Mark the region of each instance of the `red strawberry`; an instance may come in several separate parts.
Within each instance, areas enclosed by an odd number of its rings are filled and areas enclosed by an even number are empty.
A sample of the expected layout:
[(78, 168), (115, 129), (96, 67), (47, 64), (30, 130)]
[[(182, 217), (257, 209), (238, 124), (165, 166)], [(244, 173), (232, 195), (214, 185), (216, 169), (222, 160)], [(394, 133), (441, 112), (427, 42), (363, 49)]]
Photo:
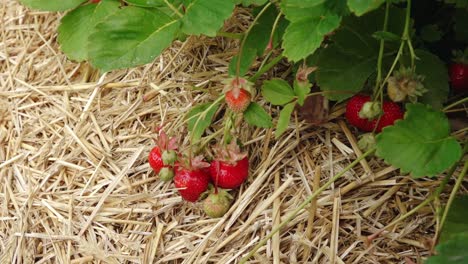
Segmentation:
[[(364, 131), (369, 132), (373, 131), (377, 124), (376, 131), (379, 132), (385, 127), (393, 124), (397, 120), (403, 118), (403, 113), (399, 105), (391, 101), (385, 101), (382, 106), (383, 114), (379, 117), (374, 118), (376, 119), (370, 120), (365, 118), (361, 118), (359, 114), (364, 104), (371, 101), (370, 95), (369, 96), (359, 94), (352, 97), (347, 103), (345, 116), (349, 123), (354, 126)], [(379, 119), (379, 124), (376, 123)]]
[(148, 159), (150, 165), (157, 175), (164, 166), (163, 160), (162, 159), (161, 152), (158, 146), (157, 146), (153, 148), (150, 153)]
[(238, 90), (230, 90), (226, 92), (225, 96), (225, 100), (228, 106), (233, 112), (237, 113), (241, 113), (245, 111), (250, 104), (251, 100), (251, 96), (249, 92), (242, 88)]
[(175, 185), (183, 199), (192, 202), (196, 202), (199, 198), (201, 194), (205, 192), (208, 188), (209, 180), (209, 176), (205, 174), (202, 168), (210, 165), (206, 162), (202, 162), (202, 157), (196, 157), (191, 163), (191, 165), (185, 167), (181, 165), (176, 165), (175, 174), (173, 179)]
[[(161, 169), (166, 168), (170, 168), (172, 171), (172, 167), (177, 158), (177, 153), (174, 151), (177, 149), (176, 138), (170, 138), (162, 131), (160, 131), (159, 137), (157, 141), (157, 146), (152, 149), (149, 154), (148, 159), (150, 165), (156, 174), (161, 174)], [(166, 181), (171, 179), (171, 175), (174, 175), (169, 171), (165, 169), (164, 175), (160, 175), (162, 180)]]
[(211, 163), (210, 170), (210, 175), (212, 180), (216, 186), (227, 189), (233, 189), (238, 187), (248, 178), (249, 164), (248, 158), (246, 153), (240, 153), (239, 147), (233, 140), (229, 147), (225, 149), (218, 150), (218, 154), (216, 159)]
[[(383, 111), (383, 115), (381, 117), (376, 130), (377, 132), (381, 132), (384, 127), (393, 125), (394, 124), (396, 120), (403, 119), (404, 115), (404, 114), (399, 105), (391, 101), (387, 101), (383, 103), (382, 107)], [(373, 121), (374, 125), (377, 120), (376, 118), (376, 120)]]
[(98, 3), (102, 0), (90, 0), (91, 3)]
[(368, 132), (372, 131), (374, 127), (372, 123), (372, 122), (367, 119), (362, 118), (358, 115), (365, 103), (370, 101), (371, 100), (370, 96), (368, 96), (359, 94), (354, 96), (348, 101), (348, 102), (346, 106), (346, 111), (345, 116), (349, 123), (354, 126), (364, 131)]
[(236, 78), (231, 78), (224, 81), (225, 87), (224, 89), (225, 93), (225, 100), (228, 106), (232, 111), (236, 113), (240, 113), (244, 112), (251, 103), (252, 93), (253, 89), (252, 88), (252, 84), (247, 80), (243, 78), (234, 77)]
[(464, 52), (460, 50), (454, 51), (453, 54), (454, 55), (453, 64), (450, 65), (449, 72), (451, 85), (454, 90), (458, 92), (468, 89), (468, 48), (466, 48)]
[(468, 89), (468, 65), (459, 63), (453, 63), (450, 67), (450, 78), (451, 84), (454, 90), (459, 91), (465, 90)]

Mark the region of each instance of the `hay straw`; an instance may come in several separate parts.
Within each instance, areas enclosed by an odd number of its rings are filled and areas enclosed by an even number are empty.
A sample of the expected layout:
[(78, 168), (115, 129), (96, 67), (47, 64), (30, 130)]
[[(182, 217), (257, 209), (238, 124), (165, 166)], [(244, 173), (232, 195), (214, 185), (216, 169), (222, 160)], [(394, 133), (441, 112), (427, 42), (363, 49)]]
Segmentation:
[[(222, 89), (222, 80), (227, 77), (228, 65), (238, 48), (238, 39), (191, 37), (184, 43), (176, 42), (151, 64), (133, 69), (114, 71), (102, 76), (84, 63), (71, 62), (60, 52), (56, 39), (56, 28), (62, 15), (28, 10), (14, 0), (2, 1), (0, 35), (0, 263), (236, 263), (303, 201), (307, 196), (360, 155), (355, 138), (356, 132), (341, 122), (344, 109), (342, 103), (333, 107), (328, 123), (313, 127), (295, 117), (284, 135), (276, 141), (273, 137), (274, 129), (258, 129), (238, 122), (237, 134), (249, 153), (251, 168), (250, 178), (240, 189), (232, 192), (236, 199), (227, 215), (219, 219), (208, 219), (202, 211), (200, 205), (184, 202), (173, 185), (161, 182), (146, 163), (147, 154), (154, 145), (154, 128), (162, 124), (167, 133), (174, 135), (187, 135), (184, 114), (195, 104), (215, 100)], [(329, 189), (322, 193), (313, 206), (304, 210), (251, 259), (250, 263), (329, 263), (332, 258), (338, 263), (404, 263), (405, 258), (415, 260), (430, 253), (422, 241), (430, 239), (434, 232), (434, 211), (429, 207), (395, 227), (369, 248), (361, 241), (361, 236), (369, 235), (411, 209), (430, 195), (439, 181), (428, 179), (417, 181), (410, 180), (376, 158), (370, 158), (348, 172)], [(239, 9), (225, 27), (226, 32), (240, 32), (245, 30), (252, 19), (244, 9)], [(263, 79), (290, 75), (292, 68), (284, 61), (263, 75)], [(212, 135), (222, 127), (221, 110), (206, 135)], [(268, 112), (277, 117), (280, 109), (266, 104), (260, 96), (256, 99)], [(189, 137), (182, 137), (180, 144), (187, 146)], [(259, 61), (254, 63), (250, 77), (260, 65)]]

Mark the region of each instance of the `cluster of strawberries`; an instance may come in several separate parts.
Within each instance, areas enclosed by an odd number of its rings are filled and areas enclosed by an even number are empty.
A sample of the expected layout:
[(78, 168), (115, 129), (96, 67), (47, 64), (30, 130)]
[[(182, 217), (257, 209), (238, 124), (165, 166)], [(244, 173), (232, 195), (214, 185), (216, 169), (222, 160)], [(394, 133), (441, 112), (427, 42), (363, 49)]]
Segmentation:
[(202, 155), (189, 159), (185, 158), (177, 149), (176, 138), (169, 138), (165, 133), (161, 131), (157, 141), (157, 145), (151, 151), (148, 158), (149, 163), (155, 173), (159, 175), (160, 179), (167, 182), (173, 181), (183, 199), (190, 202), (197, 202), (200, 198), (204, 198), (203, 207), (206, 214), (211, 217), (221, 217), (228, 211), (231, 203), (232, 197), (225, 189), (234, 189), (238, 187), (247, 179), (249, 171), (249, 164), (247, 153), (240, 152), (240, 148), (233, 139), (229, 145), (215, 148), (216, 157), (209, 163), (205, 161)]
[[(418, 97), (428, 92), (423, 86), (424, 77), (416, 74), (408, 69), (402, 68), (394, 73), (387, 81), (387, 94), (390, 100), (384, 100), (382, 104), (376, 99), (372, 100), (371, 96), (363, 94), (358, 94), (352, 97), (347, 103), (345, 116), (349, 123), (354, 126), (363, 131), (370, 132), (374, 131), (380, 133), (384, 127), (393, 125), (396, 120), (403, 119), (404, 115), (404, 111), (398, 103), (408, 100), (411, 102), (416, 102)], [(449, 72), (450, 82), (452, 89), (455, 94), (467, 92), (468, 88), (468, 47), (464, 52), (459, 51), (454, 52), (455, 57), (452, 64), (449, 65)]]

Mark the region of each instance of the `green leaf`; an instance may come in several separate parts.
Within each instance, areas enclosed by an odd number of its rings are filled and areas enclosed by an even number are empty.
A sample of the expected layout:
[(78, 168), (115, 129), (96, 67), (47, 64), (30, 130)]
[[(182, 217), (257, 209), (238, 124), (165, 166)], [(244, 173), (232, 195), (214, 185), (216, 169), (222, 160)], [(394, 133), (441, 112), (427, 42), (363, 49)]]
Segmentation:
[[(375, 74), (379, 49), (379, 41), (372, 36), (373, 33), (380, 30), (381, 24), (375, 21), (383, 21), (384, 14), (382, 10), (378, 10), (367, 14), (359, 18), (352, 16), (344, 19), (343, 25), (332, 38), (333, 42), (320, 53), (317, 64), (318, 68), (315, 76), (321, 91), (329, 92), (324, 95), (331, 100), (341, 101), (350, 97), (361, 90), (371, 75)], [(391, 9), (389, 16), (388, 31), (400, 34), (404, 26), (405, 15), (403, 11), (399, 9)], [(396, 47), (389, 44), (385, 44), (388, 50), (384, 53), (384, 62), (390, 58), (393, 59), (393, 52), (396, 52)]]
[(330, 33), (340, 25), (342, 8), (338, 2), (319, 0), (283, 0), (280, 5), (282, 11), (290, 22), (283, 36), (283, 41), (282, 46), (284, 50), (284, 55), (289, 59), (293, 61), (297, 61), (305, 58), (314, 52), (321, 44), (326, 34)]
[(376, 9), (382, 5), (385, 1), (386, 0), (349, 0), (347, 1), (349, 9), (358, 16), (362, 16), (364, 14), (368, 12)]
[(104, 71), (122, 68), (138, 66), (153, 61), (164, 49), (170, 45), (179, 29), (179, 21), (173, 20), (162, 12), (155, 9), (147, 9), (136, 7), (127, 7), (106, 18), (104, 22), (98, 24), (90, 36), (89, 51), (89, 55), (92, 65)]
[(304, 103), (306, 96), (310, 91), (312, 86), (312, 84), (308, 82), (304, 84), (298, 84), (300, 83), (296, 80), (295, 80), (293, 85), (294, 89), (294, 92), (298, 99), (297, 101), (300, 106), (302, 106)]
[(316, 78), (321, 90), (329, 93), (325, 93), (327, 99), (341, 101), (350, 97), (361, 90), (369, 77), (375, 70), (378, 54), (373, 48), (368, 46), (368, 49), (362, 49), (361, 54), (357, 54), (349, 53), (341, 49), (337, 45), (332, 45), (326, 49), (320, 54), (318, 66), (318, 70), (316, 73)]
[(224, 21), (230, 17), (235, 6), (233, 0), (214, 1), (212, 0), (194, 0), (191, 4), (187, 6), (185, 14), (182, 19), (182, 31), (187, 34), (192, 35), (198, 35), (203, 34), (212, 37), (216, 36), (217, 32), (223, 25)]
[(217, 111), (219, 107), (219, 103), (215, 104), (211, 103), (204, 103), (206, 104), (201, 104), (194, 107), (192, 109), (187, 116), (188, 128), (191, 133), (191, 140), (194, 142), (198, 142), (205, 131), (211, 124), (213, 117)]
[(449, 80), (448, 71), (444, 62), (435, 55), (427, 51), (421, 50), (415, 50), (416, 55), (419, 59), (415, 61), (416, 69), (416, 73), (425, 76), (423, 83), (424, 86), (428, 91), (421, 96), (418, 100), (419, 102), (431, 105), (436, 109), (442, 108), (442, 104), (446, 102), (449, 91)]
[(21, 3), (33, 9), (49, 11), (62, 11), (74, 8), (87, 1), (88, 0), (20, 0)]
[(425, 264), (457, 264), (468, 263), (468, 234), (460, 234), (455, 236), (450, 240), (440, 244), (436, 247), (437, 255), (429, 257), (425, 262)]
[[(273, 25), (278, 14), (276, 7), (272, 5), (265, 12), (258, 20), (257, 24), (255, 24), (249, 34), (245, 37), (247, 37), (241, 56), (242, 55), (239, 73), (240, 76), (244, 76), (247, 72), (257, 56), (260, 56), (264, 53), (269, 41), (270, 36)], [(232, 76), (236, 75), (237, 64), (237, 60), (238, 56), (236, 54), (231, 60), (229, 66), (229, 75)]]
[(293, 61), (297, 61), (305, 58), (314, 52), (318, 48), (319, 48), (326, 34), (327, 34), (336, 29), (340, 24), (341, 20), (341, 16), (331, 13), (325, 13), (319, 17), (313, 17), (291, 23), (287, 28), (283, 37), (283, 42), (282, 46), (284, 50), (284, 55), (289, 59)]
[(165, 0), (123, 0), (126, 2), (132, 5), (144, 7), (161, 7), (166, 5), (164, 1)]
[(454, 28), (455, 36), (456, 40), (468, 43), (468, 27), (465, 25), (468, 25), (468, 13), (466, 9), (457, 9), (455, 13), (454, 20), (454, 25), (453, 30)]
[[(146, 7), (162, 7), (166, 6), (166, 3), (163, 1), (165, 0), (123, 0), (126, 2), (132, 5)], [(175, 1), (171, 1), (169, 0), (169, 2), (173, 2)], [(180, 2), (179, 0), (178, 2)]]
[(284, 106), (284, 107), (281, 111), (279, 116), (277, 125), (275, 133), (275, 137), (276, 139), (280, 137), (287, 129), (289, 125), (292, 112), (293, 112), (295, 105), (296, 104), (293, 102)]
[(391, 32), (385, 31), (377, 31), (373, 33), (372, 36), (378, 40), (380, 40), (391, 41), (396, 42), (401, 40), (401, 37)]
[(434, 176), (444, 171), (456, 162), (461, 157), (461, 148), (459, 143), (454, 138), (450, 136), (450, 128), (448, 120), (444, 113), (439, 111), (434, 110), (428, 106), (421, 104), (406, 104), (407, 111), (404, 120), (399, 120), (392, 126), (387, 127), (376, 137), (377, 141), (377, 150), (376, 154), (390, 164), (401, 169), (404, 173), (409, 172), (415, 178), (419, 178), (425, 176)]
[(61, 49), (67, 56), (70, 60), (82, 61), (88, 59), (88, 39), (91, 31), (94, 26), (103, 20), (108, 16), (118, 11), (120, 5), (119, 1), (109, 0), (104, 0), (97, 4), (90, 4), (81, 6), (68, 13), (62, 18), (61, 23), (58, 29), (58, 41), (61, 45)]
[(422, 40), (429, 42), (434, 42), (439, 41), (442, 37), (443, 33), (442, 32), (436, 24), (428, 24), (430, 25), (425, 25), (421, 30), (420, 35)]
[(446, 221), (441, 231), (440, 238), (440, 243), (448, 241), (452, 239), (459, 234), (463, 234), (468, 236), (468, 195), (456, 197), (451, 205), (447, 216)]
[(295, 94), (293, 90), (287, 82), (283, 80), (278, 78), (274, 78), (274, 79), (264, 82), (261, 89), (263, 97), (269, 102), (274, 105), (283, 105), (291, 101), (295, 98)]
[(468, 0), (444, 0), (445, 3), (450, 4), (452, 4), (457, 8), (463, 9), (462, 8), (468, 9)]
[(252, 102), (243, 114), (246, 122), (251, 125), (260, 127), (265, 128), (269, 128), (273, 125), (271, 116), (264, 110), (261, 106), (254, 102)]
[(237, 0), (236, 3), (237, 4), (241, 4), (246, 7), (252, 5), (261, 5), (265, 4), (268, 0)]

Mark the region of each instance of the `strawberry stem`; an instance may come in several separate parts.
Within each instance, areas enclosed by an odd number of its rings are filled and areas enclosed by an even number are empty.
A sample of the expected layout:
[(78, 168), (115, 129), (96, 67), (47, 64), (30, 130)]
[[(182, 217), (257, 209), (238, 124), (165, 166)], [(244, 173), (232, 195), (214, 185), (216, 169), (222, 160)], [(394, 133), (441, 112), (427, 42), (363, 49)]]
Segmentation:
[[(379, 55), (377, 63), (377, 75), (375, 87), (374, 92), (374, 98), (378, 97), (377, 96), (376, 92), (380, 89), (377, 88), (381, 85), (382, 77), (382, 65), (384, 49), (385, 41), (383, 38), (380, 41)], [(386, 32), (387, 30), (388, 24), (389, 10), (390, 4), (387, 0), (386, 5), (385, 14), (384, 18), (383, 31)]]
[(391, 76), (395, 68), (403, 53), (404, 48), (406, 43), (407, 44), (410, 52), (412, 69), (414, 70), (414, 61), (416, 57), (411, 41), (409, 34), (409, 30), (411, 18), (410, 13), (411, 15), (411, 0), (407, 0), (406, 15), (404, 29), (404, 31), (402, 35), (401, 40), (400, 46), (393, 62), (386, 76), (383, 81), (379, 84), (379, 88), (374, 92), (374, 96), (380, 95), (381, 103), (383, 103), (383, 93), (382, 91), (386, 83)]
[(443, 112), (447, 112), (447, 111), (455, 106), (468, 102), (468, 97), (464, 97), (466, 98), (462, 98), (462, 99), (455, 102), (447, 106), (443, 109)]
[(182, 13), (180, 13), (180, 12), (175, 6), (168, 2), (168, 0), (164, 0), (164, 1), (169, 8), (176, 14), (181, 18), (183, 17)]
[(256, 253), (258, 249), (264, 245), (271, 237), (279, 231), (296, 217), (298, 213), (302, 210), (314, 199), (325, 190), (330, 187), (333, 183), (361, 161), (374, 152), (376, 148), (373, 148), (362, 155), (347, 166), (339, 173), (332, 177), (329, 181), (319, 188), (316, 192), (311, 195), (304, 201), (281, 223), (275, 228), (250, 251), (245, 257), (240, 260), (239, 264), (245, 263)]
[(244, 35), (243, 33), (235, 33), (220, 31), (218, 31), (217, 34), (217, 36), (221, 37), (225, 37), (235, 39), (242, 39)]
[(226, 115), (224, 126), (223, 144), (223, 145), (227, 145), (231, 139), (231, 135), (230, 131), (232, 127), (233, 122), (232, 120), (233, 116), (233, 112), (232, 111), (228, 109)]
[(281, 54), (274, 58), (267, 64), (262, 67), (250, 78), (249, 79), (250, 82), (254, 82), (262, 75), (273, 67), (283, 59), (283, 55), (281, 52)]

